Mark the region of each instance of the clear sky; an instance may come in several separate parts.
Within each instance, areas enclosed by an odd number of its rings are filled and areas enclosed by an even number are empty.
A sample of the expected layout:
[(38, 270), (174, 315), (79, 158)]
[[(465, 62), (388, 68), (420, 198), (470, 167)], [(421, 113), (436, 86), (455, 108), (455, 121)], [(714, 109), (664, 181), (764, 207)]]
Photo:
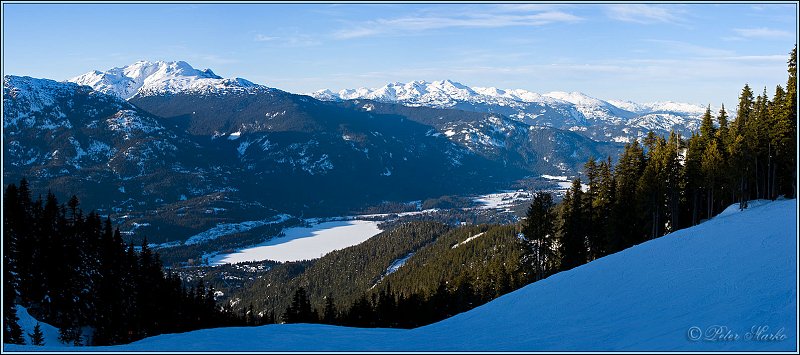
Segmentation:
[(238, 77), (291, 92), (306, 93), (324, 88), (380, 87), (389, 82), (450, 79), (471, 86), (492, 86), (504, 89), (518, 88), (543, 93), (553, 91), (579, 91), (603, 99), (622, 99), (643, 102), (670, 100), (690, 103), (734, 106), (743, 85), (748, 82), (758, 94), (765, 86), (771, 96), (777, 83), (786, 86), (786, 60), (797, 39), (797, 3), (643, 3), (639, 4), (587, 3), (559, 4), (435, 3), (419, 4), (383, 3), (364, 4), (324, 3), (288, 4), (262, 3), (226, 4), (199, 3), (113, 4), (37, 4), (3, 3), (2, 73), (63, 80), (88, 72), (124, 66), (139, 60), (185, 60), (197, 69), (209, 68), (222, 77)]

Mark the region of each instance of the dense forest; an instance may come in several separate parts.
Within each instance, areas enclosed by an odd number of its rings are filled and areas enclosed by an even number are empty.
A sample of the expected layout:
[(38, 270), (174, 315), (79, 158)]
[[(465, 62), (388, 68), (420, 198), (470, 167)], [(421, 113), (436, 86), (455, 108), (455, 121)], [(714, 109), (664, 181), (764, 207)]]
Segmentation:
[(77, 197), (73, 196), (66, 205), (60, 204), (53, 194), (48, 194), (45, 199), (32, 200), (28, 182), (23, 179), (18, 185), (12, 184), (7, 187), (4, 196), (3, 244), (4, 338), (6, 342), (22, 344), (26, 342), (17, 322), (15, 304), (23, 304), (37, 319), (59, 327), (61, 342), (77, 345), (101, 345), (126, 343), (157, 334), (179, 332), (209, 327), (238, 324), (238, 320), (229, 313), (223, 313), (214, 300), (214, 288), (205, 286), (202, 282), (187, 287), (174, 275), (165, 274), (159, 256), (148, 248), (146, 239), (140, 247), (124, 243), (118, 229), (113, 231), (110, 219), (103, 220), (95, 213), (83, 214)]
[(272, 321), (295, 322), (323, 322), (332, 324), (367, 327), (394, 327), (411, 328), (435, 322), (482, 304), (531, 282), (532, 273), (522, 262), (524, 247), (516, 225), (471, 225), (455, 227), (437, 222), (411, 222), (396, 226), (358, 245), (332, 252), (317, 260), (277, 264), (250, 286), (233, 294), (228, 302), (235, 304), (234, 312), (245, 318), (252, 324), (264, 324)]
[(730, 121), (724, 105), (714, 118), (709, 106), (702, 118), (701, 129), (690, 137), (682, 138), (673, 133), (667, 138), (655, 136), (652, 132), (641, 142), (628, 143), (615, 166), (610, 157), (598, 163), (593, 157), (584, 166), (586, 187), (576, 178), (560, 204), (554, 207), (551, 196), (537, 193), (528, 212), (524, 231), (529, 247), (527, 255), (538, 275), (543, 276), (569, 269), (595, 259), (680, 229), (695, 225), (714, 216), (731, 204), (738, 203), (740, 209), (745, 209), (750, 199), (796, 198), (797, 194), (796, 130), (797, 126), (796, 47), (789, 53), (787, 89), (778, 85), (771, 100), (765, 90), (754, 98), (752, 89), (747, 85), (742, 89), (735, 117)]

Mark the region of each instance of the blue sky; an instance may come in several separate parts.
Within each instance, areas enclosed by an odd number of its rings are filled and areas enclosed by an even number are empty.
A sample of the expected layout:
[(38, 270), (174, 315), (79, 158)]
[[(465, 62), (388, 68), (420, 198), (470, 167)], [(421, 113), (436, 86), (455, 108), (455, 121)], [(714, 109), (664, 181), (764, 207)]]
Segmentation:
[(748, 82), (759, 93), (765, 86), (770, 94), (777, 84), (785, 85), (788, 53), (797, 41), (797, 7), (795, 3), (716, 3), (568, 4), (474, 3), (410, 4), (388, 3), (366, 4), (201, 4), (33, 4), (3, 3), (3, 73), (63, 80), (94, 70), (105, 70), (143, 60), (184, 60), (199, 69), (209, 68), (222, 77), (238, 77), (292, 92), (305, 93), (324, 88), (378, 87), (390, 82), (450, 79), (471, 86), (492, 86), (504, 89), (519, 88), (542, 93), (553, 91), (580, 91), (601, 99), (623, 99), (641, 102), (671, 100), (691, 103), (734, 106), (742, 86)]

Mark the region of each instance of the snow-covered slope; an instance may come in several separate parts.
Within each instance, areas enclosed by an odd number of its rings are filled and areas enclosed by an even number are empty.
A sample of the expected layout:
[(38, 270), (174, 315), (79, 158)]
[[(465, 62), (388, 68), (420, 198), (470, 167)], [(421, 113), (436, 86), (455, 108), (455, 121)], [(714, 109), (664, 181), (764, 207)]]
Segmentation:
[(394, 82), (379, 88), (371, 88), (346, 89), (336, 92), (326, 89), (317, 91), (308, 95), (323, 100), (335, 100), (368, 99), (384, 102), (399, 103), (410, 106), (422, 106), (440, 108), (449, 108), (454, 106), (458, 103), (483, 103), (505, 105), (515, 105), (515, 103), (546, 103), (556, 105), (570, 103), (524, 90), (503, 90), (492, 87), (488, 88), (478, 87), (472, 88), (460, 83), (449, 80), (436, 81), (430, 82), (420, 80), (406, 83)]
[[(6, 175), (11, 167), (28, 167), (39, 171), (35, 174), (26, 174), (29, 179), (34, 175), (40, 177), (53, 177), (73, 174), (78, 170), (100, 166), (107, 167), (119, 177), (131, 178), (143, 171), (163, 165), (164, 157), (177, 149), (176, 145), (187, 144), (170, 132), (154, 117), (118, 97), (97, 92), (88, 87), (71, 83), (26, 77), (4, 76), (3, 89), (4, 165)], [(49, 168), (56, 168), (51, 171), (44, 171)]]
[(697, 129), (705, 107), (693, 104), (668, 102), (659, 102), (642, 104), (618, 100), (603, 100), (578, 92), (553, 92), (541, 94), (521, 89), (504, 90), (493, 87), (471, 87), (448, 80), (430, 82), (414, 81), (407, 83), (391, 83), (379, 88), (346, 89), (336, 92), (326, 89), (308, 94), (320, 100), (331, 101), (358, 99), (368, 99), (382, 102), (397, 103), (412, 107), (421, 106), (437, 108), (452, 108), (471, 111), (503, 114), (527, 124), (546, 126), (576, 131), (599, 141), (627, 141), (633, 138), (644, 136), (649, 129), (665, 135), (672, 128), (687, 134)]
[(58, 328), (44, 322), (40, 322), (29, 314), (26, 308), (18, 305), (16, 305), (16, 313), (19, 320), (18, 323), (19, 324), (24, 336), (26, 344), (30, 344), (31, 340), (30, 336), (34, 331), (35, 326), (39, 323), (43, 338), (44, 346), (41, 347), (37, 346), (35, 347), (31, 346), (32, 349), (46, 349), (51, 347), (55, 347), (72, 349), (71, 345), (65, 345), (58, 341), (59, 333)]
[(595, 120), (601, 120), (616, 124), (622, 123), (628, 119), (635, 117), (634, 113), (625, 110), (617, 107), (610, 103), (587, 95), (579, 92), (551, 92), (544, 95), (545, 96), (574, 104), (576, 109), (588, 119)]
[[(797, 351), (797, 318), (796, 199), (757, 204), (742, 212), (731, 209), (724, 214), (702, 224), (667, 235), (548, 278), (501, 297), (485, 305), (435, 324), (411, 330), (387, 329), (363, 329), (309, 324), (273, 325), (259, 327), (210, 329), (180, 334), (161, 335), (123, 346), (85, 349), (109, 351), (489, 351), (535, 351), (539, 350), (606, 351)], [(6, 350), (22, 348), (7, 346)]]
[(636, 103), (631, 101), (615, 100), (607, 100), (607, 102), (619, 108), (638, 114), (646, 114), (656, 112), (681, 112), (698, 116), (701, 116), (705, 111), (705, 107), (697, 105), (685, 103), (679, 103), (670, 101), (643, 103)]
[(68, 80), (77, 84), (90, 86), (98, 91), (109, 94), (113, 94), (124, 99), (128, 99), (136, 95), (143, 96), (183, 92), (200, 93), (211, 93), (232, 90), (244, 90), (260, 86), (242, 78), (226, 79), (213, 73), (210, 69), (200, 70), (194, 68), (184, 61), (169, 62), (159, 61), (154, 62), (144, 61), (139, 61), (128, 66), (113, 68), (103, 72), (96, 70)]

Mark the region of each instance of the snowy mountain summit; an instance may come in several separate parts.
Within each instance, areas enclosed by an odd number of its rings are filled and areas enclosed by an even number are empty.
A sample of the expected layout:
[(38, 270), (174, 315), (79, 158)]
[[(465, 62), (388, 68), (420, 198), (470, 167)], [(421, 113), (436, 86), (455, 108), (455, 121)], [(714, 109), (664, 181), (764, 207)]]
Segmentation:
[[(479, 95), (470, 88), (459, 83), (448, 80), (430, 82), (422, 81), (414, 81), (407, 83), (391, 83), (376, 89), (361, 88), (357, 89), (346, 89), (332, 95), (333, 99), (369, 99), (383, 102), (402, 103), (414, 106), (423, 106), (439, 108), (448, 108), (452, 106), (458, 101), (468, 101)], [(315, 93), (310, 96), (321, 97)]]
[(326, 89), (308, 94), (320, 100), (333, 101), (365, 99), (416, 107), (448, 108), (470, 111), (502, 114), (524, 123), (539, 126), (549, 126), (578, 132), (600, 141), (628, 141), (632, 138), (643, 137), (650, 129), (660, 134), (667, 134), (672, 128), (686, 135), (699, 128), (700, 118), (705, 110), (704, 106), (666, 101), (640, 104), (628, 101), (602, 100), (580, 92), (552, 92), (541, 94), (522, 89), (499, 89), (495, 87), (472, 87), (450, 80), (428, 82), (419, 80), (406, 83), (395, 82), (376, 88), (345, 89), (337, 92)]
[(128, 99), (137, 95), (144, 96), (184, 92), (197, 93), (211, 93), (226, 90), (244, 90), (261, 86), (241, 78), (226, 79), (219, 76), (209, 69), (201, 70), (196, 69), (184, 61), (167, 62), (163, 61), (138, 61), (130, 65), (113, 68), (103, 72), (95, 70), (68, 80), (67, 81), (89, 86), (98, 91), (108, 94), (112, 94), (124, 99)]

